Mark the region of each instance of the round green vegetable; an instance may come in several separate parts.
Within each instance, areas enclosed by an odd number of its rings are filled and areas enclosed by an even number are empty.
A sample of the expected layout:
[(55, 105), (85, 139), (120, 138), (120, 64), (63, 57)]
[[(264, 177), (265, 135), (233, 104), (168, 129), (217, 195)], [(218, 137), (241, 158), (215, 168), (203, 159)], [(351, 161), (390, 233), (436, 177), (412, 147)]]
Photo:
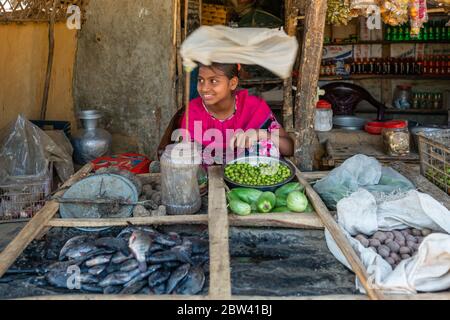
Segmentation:
[(257, 202), (256, 203), (257, 208), (260, 213), (267, 213), (271, 211), (275, 207), (276, 203), (276, 197), (274, 193), (270, 192), (264, 192), (259, 198)]
[(298, 191), (294, 191), (289, 194), (287, 198), (287, 206), (291, 211), (300, 213), (305, 211), (308, 205), (308, 201), (307, 198), (302, 192)]
[(250, 215), (252, 210), (250, 205), (242, 201), (236, 200), (232, 200), (229, 204), (231, 211), (236, 214), (239, 215), (243, 216)]
[(279, 163), (273, 164), (259, 164), (257, 167), (247, 163), (235, 163), (226, 166), (224, 172), (225, 176), (233, 182), (245, 185), (254, 186), (261, 186), (274, 185), (285, 181), (291, 174), (290, 168), (285, 165)]

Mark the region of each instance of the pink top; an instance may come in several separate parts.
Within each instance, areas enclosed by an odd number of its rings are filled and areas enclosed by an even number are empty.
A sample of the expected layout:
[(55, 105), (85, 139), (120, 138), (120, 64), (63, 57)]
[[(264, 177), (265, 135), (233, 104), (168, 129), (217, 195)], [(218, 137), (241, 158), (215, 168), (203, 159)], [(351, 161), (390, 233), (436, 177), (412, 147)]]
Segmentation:
[[(192, 100), (189, 107), (189, 131), (191, 139), (203, 145), (203, 147), (216, 148), (222, 147), (225, 151), (228, 142), (232, 135), (227, 136), (227, 130), (230, 129), (234, 131), (241, 129), (244, 131), (251, 129), (266, 129), (270, 132), (281, 127), (275, 118), (270, 108), (264, 100), (255, 96), (249, 96), (247, 90), (241, 90), (236, 93), (236, 112), (226, 120), (220, 120), (213, 117), (208, 111), (204, 105), (201, 97)], [(186, 129), (186, 115), (184, 115), (179, 128)], [(268, 140), (262, 148), (268, 149), (272, 146)], [(215, 139), (220, 131), (222, 139)]]

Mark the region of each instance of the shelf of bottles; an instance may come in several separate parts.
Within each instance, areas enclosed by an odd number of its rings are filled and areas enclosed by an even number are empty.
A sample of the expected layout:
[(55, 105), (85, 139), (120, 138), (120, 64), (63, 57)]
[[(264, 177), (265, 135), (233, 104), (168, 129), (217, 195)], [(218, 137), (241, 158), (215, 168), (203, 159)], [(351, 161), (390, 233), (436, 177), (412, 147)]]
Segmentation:
[(385, 40), (387, 43), (394, 42), (409, 42), (413, 43), (417, 42), (422, 43), (434, 42), (432, 43), (446, 42), (450, 42), (450, 26), (446, 26), (447, 20), (441, 20), (437, 21), (430, 21), (424, 24), (424, 26), (420, 29), (420, 33), (415, 37), (410, 36), (410, 28), (409, 24), (406, 24), (398, 26), (386, 26), (385, 33)]

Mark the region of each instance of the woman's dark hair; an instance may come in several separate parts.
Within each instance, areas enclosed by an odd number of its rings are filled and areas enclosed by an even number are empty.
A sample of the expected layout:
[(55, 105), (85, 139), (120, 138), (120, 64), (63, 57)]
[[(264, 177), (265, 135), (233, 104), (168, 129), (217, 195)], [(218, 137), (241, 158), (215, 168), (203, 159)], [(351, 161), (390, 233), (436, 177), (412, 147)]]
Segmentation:
[(227, 78), (231, 79), (235, 77), (239, 78), (239, 69), (238, 64), (234, 64), (216, 63), (212, 63), (212, 64), (208, 66), (208, 65), (199, 64), (199, 68), (202, 67), (208, 68), (213, 70), (218, 70), (224, 73), (224, 75), (228, 77)]

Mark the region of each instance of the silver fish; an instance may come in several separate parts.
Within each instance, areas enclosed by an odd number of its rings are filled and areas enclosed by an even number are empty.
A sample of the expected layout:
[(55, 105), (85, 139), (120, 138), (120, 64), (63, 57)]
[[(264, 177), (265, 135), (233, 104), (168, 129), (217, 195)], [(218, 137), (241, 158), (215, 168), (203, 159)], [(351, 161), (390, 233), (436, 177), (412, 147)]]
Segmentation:
[(197, 294), (202, 290), (205, 283), (205, 275), (202, 269), (198, 267), (192, 267), (189, 271), (185, 278), (179, 284), (175, 290), (175, 294), (188, 295), (193, 295)]
[(121, 252), (116, 252), (112, 257), (111, 262), (115, 264), (120, 264), (134, 257), (132, 253), (129, 253), (129, 255), (125, 255)]
[(164, 270), (159, 270), (152, 274), (148, 277), (148, 283), (150, 287), (154, 287), (158, 286), (163, 283), (167, 281), (170, 277), (171, 276), (171, 272), (169, 270), (163, 269)]
[(121, 252), (125, 255), (129, 255), (130, 254), (129, 249), (125, 240), (120, 238), (106, 237), (102, 238), (100, 238), (96, 240), (95, 240), (94, 244), (98, 247), (106, 248)]
[(110, 274), (103, 279), (99, 284), (101, 287), (105, 287), (117, 285), (122, 285), (128, 282), (133, 278), (139, 274), (141, 272), (137, 269), (130, 272), (117, 272)]
[(103, 265), (98, 265), (88, 269), (88, 273), (95, 276), (99, 275), (104, 271), (106, 270), (107, 265), (105, 264)]
[[(138, 274), (138, 275), (125, 284), (124, 283), (124, 287), (128, 287), (133, 285), (137, 282), (141, 281), (147, 278), (150, 274), (154, 273), (157, 269), (153, 268), (149, 268), (146, 272)], [(159, 265), (158, 268), (160, 267)]]
[(174, 252), (178, 260), (182, 262), (187, 263), (193, 264), (191, 259), (192, 251), (192, 243), (189, 241), (187, 241), (181, 245), (176, 246), (170, 249), (173, 253)]
[(93, 284), (82, 284), (81, 286), (81, 290), (88, 292), (97, 293), (103, 293), (103, 288), (97, 285)]
[(121, 292), (120, 290), (120, 294), (125, 295), (130, 295), (135, 294), (147, 286), (147, 281), (145, 280), (140, 280), (126, 287), (125, 286)]
[(87, 267), (92, 267), (109, 263), (112, 257), (112, 255), (100, 255), (86, 261), (85, 263)]
[(183, 264), (174, 271), (171, 275), (167, 282), (166, 292), (170, 295), (177, 286), (187, 275), (191, 267), (190, 264)]
[(104, 288), (103, 290), (103, 294), (110, 295), (114, 294), (118, 294), (123, 289), (122, 286), (118, 285), (114, 286), (109, 286)]
[(146, 259), (146, 255), (152, 243), (150, 236), (146, 233), (141, 231), (134, 231), (129, 240), (129, 247), (136, 259), (139, 263), (139, 270), (144, 273), (147, 269)]
[(70, 239), (66, 242), (60, 252), (59, 259), (59, 260), (63, 260), (65, 257), (68, 251), (74, 247), (80, 245), (80, 244), (89, 243), (93, 241), (93, 237), (91, 236), (83, 235), (81, 236), (77, 236)]
[(153, 290), (154, 294), (159, 295), (165, 294), (167, 293), (166, 288), (167, 287), (166, 283), (163, 283), (155, 287), (151, 288)]
[(155, 293), (154, 291), (147, 286), (145, 287), (141, 290), (137, 293), (139, 294), (146, 295), (154, 295)]
[(79, 277), (80, 282), (83, 284), (95, 284), (99, 282), (99, 279), (95, 276), (91, 274), (80, 274)]
[(176, 253), (169, 250), (165, 251), (159, 251), (153, 254), (147, 258), (147, 262), (152, 263), (163, 263), (173, 261), (177, 261), (178, 259)]
[(91, 243), (85, 242), (87, 243), (83, 243), (72, 245), (67, 249), (64, 255), (60, 255), (60, 260), (64, 260), (66, 257), (70, 259), (75, 259), (80, 258), (87, 255), (92, 252), (93, 252), (99, 249), (92, 243)]
[(121, 264), (119, 270), (123, 272), (126, 272), (134, 270), (138, 268), (139, 266), (139, 262), (135, 259), (131, 259), (126, 261)]
[(183, 241), (188, 240), (191, 242), (192, 246), (192, 254), (196, 255), (199, 254), (204, 254), (208, 252), (209, 250), (209, 241), (196, 237), (185, 237)]

